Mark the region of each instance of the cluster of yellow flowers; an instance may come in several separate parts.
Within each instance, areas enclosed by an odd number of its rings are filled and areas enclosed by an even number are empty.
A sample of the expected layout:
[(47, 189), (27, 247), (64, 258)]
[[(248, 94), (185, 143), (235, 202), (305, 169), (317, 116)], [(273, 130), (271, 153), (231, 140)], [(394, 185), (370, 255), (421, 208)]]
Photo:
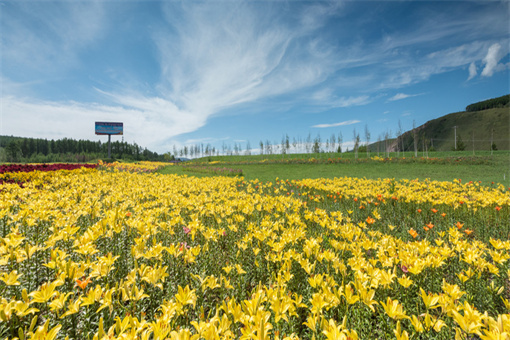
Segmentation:
[[(465, 215), (464, 223), (474, 223), (486, 215), (498, 222), (494, 205), (508, 213), (510, 199), (504, 190), (457, 183), (349, 179), (260, 182), (228, 177), (200, 178), (150, 173), (80, 169), (49, 174), (37, 172), (24, 174), (31, 177), (23, 188), (13, 183), (0, 186), (0, 337), (11, 339), (232, 339), (333, 339), (434, 337), (438, 339), (468, 339), (475, 335), (482, 339), (510, 339), (510, 242), (508, 238), (464, 233), (451, 221), (435, 227), (430, 238), (414, 239), (403, 226), (391, 228), (386, 218), (396, 211), (394, 202), (398, 201), (403, 214), (414, 216), (416, 204), (434, 204), (451, 215), (457, 208)], [(351, 204), (365, 204), (365, 209), (349, 210)], [(463, 210), (458, 208), (460, 196), (466, 201)], [(333, 200), (349, 202), (344, 206)]]
[(105, 168), (110, 169), (114, 169), (120, 171), (136, 172), (145, 173), (154, 172), (164, 167), (173, 164), (171, 163), (143, 161), (132, 163), (125, 163), (116, 161), (112, 163), (104, 163), (99, 159), (98, 165)]
[(446, 205), (455, 208), (466, 206), (475, 209), (492, 205), (502, 206), (510, 205), (510, 192), (501, 184), (494, 188), (481, 185), (477, 182), (470, 182), (463, 184), (457, 179), (451, 182), (424, 180), (405, 180), (383, 179), (376, 180), (344, 177), (332, 179), (308, 179), (291, 181), (292, 184), (329, 194), (339, 193), (340, 196), (372, 200), (379, 198), (386, 200), (392, 199), (417, 204), (425, 203), (435, 205)]

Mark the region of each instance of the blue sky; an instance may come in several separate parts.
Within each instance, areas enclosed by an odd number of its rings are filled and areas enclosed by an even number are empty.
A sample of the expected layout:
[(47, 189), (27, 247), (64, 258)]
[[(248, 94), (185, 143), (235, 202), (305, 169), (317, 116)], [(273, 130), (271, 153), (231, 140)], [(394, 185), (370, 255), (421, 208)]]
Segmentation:
[(320, 134), (323, 140), (334, 134), (343, 133), (344, 149), (352, 142), (354, 128), (363, 138), (365, 127), (370, 131), (372, 142), (386, 133), (396, 134), (399, 122), (405, 131), (448, 113), (462, 111), (467, 104), (510, 93), (509, 1), (203, 1), (0, 1), (1, 49), (0, 79), (1, 83), (0, 134), (53, 139), (69, 138), (107, 141), (105, 136), (94, 136), (94, 121), (124, 122), (124, 139), (161, 153), (190, 144), (202, 143), (217, 146), (238, 143), (245, 148), (248, 141), (255, 150), (261, 140), (279, 143), (284, 135), (303, 139)]

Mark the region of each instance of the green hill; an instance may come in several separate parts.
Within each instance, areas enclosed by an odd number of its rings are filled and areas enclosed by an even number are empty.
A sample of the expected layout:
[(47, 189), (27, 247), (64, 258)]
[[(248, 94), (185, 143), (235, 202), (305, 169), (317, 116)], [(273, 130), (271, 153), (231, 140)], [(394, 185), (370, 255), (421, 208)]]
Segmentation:
[[(449, 151), (455, 149), (455, 141), (457, 137), (457, 145), (463, 144), (466, 150), (490, 150), (492, 142), (498, 150), (510, 150), (510, 111), (508, 99), (510, 96), (505, 96), (469, 105), (464, 112), (460, 112), (452, 113), (427, 122), (413, 130), (406, 132), (393, 141), (391, 147), (391, 151), (403, 150), (410, 151), (414, 151), (414, 137), (416, 136), (417, 149), (420, 151), (424, 149), (434, 149), (438, 151)], [(483, 107), (490, 107), (482, 110), (474, 110)]]

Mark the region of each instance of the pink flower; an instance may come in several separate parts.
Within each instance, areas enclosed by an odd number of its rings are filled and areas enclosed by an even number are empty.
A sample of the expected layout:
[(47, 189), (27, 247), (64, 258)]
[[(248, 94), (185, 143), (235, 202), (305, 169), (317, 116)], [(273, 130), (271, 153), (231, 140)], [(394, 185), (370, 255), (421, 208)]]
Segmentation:
[(408, 269), (405, 265), (401, 265), (401, 268), (404, 273), (408, 273)]
[(186, 233), (184, 234), (189, 234), (191, 230), (185, 226), (183, 226), (183, 231)]

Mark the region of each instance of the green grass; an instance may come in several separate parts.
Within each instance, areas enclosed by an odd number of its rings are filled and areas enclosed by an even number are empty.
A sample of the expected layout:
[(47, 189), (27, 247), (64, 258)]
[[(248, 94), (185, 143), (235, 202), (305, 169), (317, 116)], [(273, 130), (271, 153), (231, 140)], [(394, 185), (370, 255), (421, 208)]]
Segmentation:
[[(509, 130), (510, 124), (510, 110), (507, 106), (502, 108), (494, 108), (480, 111), (451, 113), (432, 120), (419, 127), (418, 126), (417, 136), (420, 141), (417, 148), (422, 148), (422, 137), (433, 145), (436, 150), (451, 150), (455, 145), (455, 125), (457, 128), (457, 138), (462, 138), (466, 150), (473, 151), (473, 138), (474, 140), (474, 150), (490, 150), (492, 139), (499, 150), (510, 150)], [(410, 150), (414, 150), (413, 139), (413, 133), (410, 130), (403, 135), (405, 148)]]
[[(210, 157), (192, 161), (194, 163), (212, 161), (222, 161), (221, 166), (243, 170), (244, 178), (248, 180), (273, 181), (277, 178), (285, 179), (355, 177), (373, 179), (384, 178), (407, 179), (423, 179), (428, 178), (433, 180), (450, 181), (461, 178), (463, 182), (472, 181), (480, 181), (484, 184), (489, 185), (493, 182), (502, 184), (510, 187), (510, 151), (496, 151), (491, 157), (490, 152), (476, 152), (476, 156), (472, 159), (472, 152), (439, 152), (429, 153), (429, 157), (452, 160), (456, 157), (469, 157), (468, 159), (446, 164), (418, 162), (414, 163), (390, 163), (373, 161), (367, 162), (362, 160), (367, 155), (360, 155), (360, 162), (355, 162), (353, 153), (341, 154), (342, 159), (349, 159), (350, 163), (334, 164), (327, 164), (323, 163), (313, 164), (309, 163), (298, 164), (273, 163), (282, 159), (282, 155), (228, 156)], [(309, 159), (313, 158), (326, 161), (329, 157), (338, 158), (338, 154), (314, 154), (310, 155), (284, 155), (282, 160), (293, 159)], [(159, 173), (166, 173), (185, 174), (191, 176), (204, 177), (208, 175), (196, 174), (188, 171), (184, 172), (180, 164), (163, 168)], [(410, 159), (411, 153), (407, 153), (405, 157)], [(241, 164), (249, 161), (253, 164)], [(396, 154), (389, 155), (396, 158)]]

